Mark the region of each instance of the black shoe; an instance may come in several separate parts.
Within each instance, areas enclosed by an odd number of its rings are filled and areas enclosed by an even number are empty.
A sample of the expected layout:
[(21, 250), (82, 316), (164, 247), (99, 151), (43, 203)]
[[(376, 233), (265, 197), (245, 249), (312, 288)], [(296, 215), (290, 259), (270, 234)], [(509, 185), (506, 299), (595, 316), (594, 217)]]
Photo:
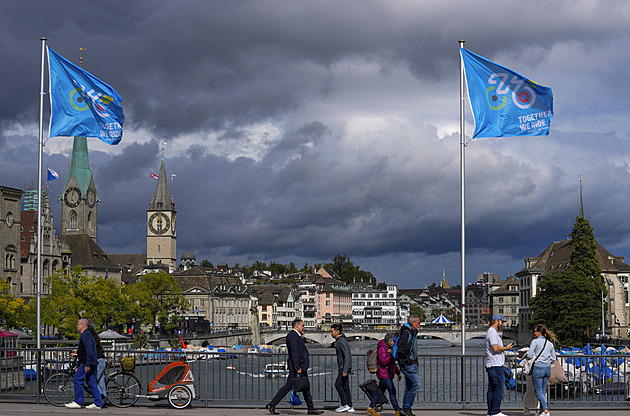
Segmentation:
[(308, 415), (319, 415), (324, 413), (325, 412), (315, 409), (309, 409), (307, 412)]
[(412, 410), (410, 409), (402, 409), (401, 414), (404, 414), (406, 416), (415, 416), (412, 412)]
[(279, 415), (280, 413), (275, 410), (275, 407), (271, 406), (269, 404), (265, 406), (265, 409), (268, 410), (269, 414), (275, 415)]
[(102, 405), (101, 408), (107, 408), (108, 406), (108, 401), (106, 396), (102, 396), (101, 394), (102, 401)]

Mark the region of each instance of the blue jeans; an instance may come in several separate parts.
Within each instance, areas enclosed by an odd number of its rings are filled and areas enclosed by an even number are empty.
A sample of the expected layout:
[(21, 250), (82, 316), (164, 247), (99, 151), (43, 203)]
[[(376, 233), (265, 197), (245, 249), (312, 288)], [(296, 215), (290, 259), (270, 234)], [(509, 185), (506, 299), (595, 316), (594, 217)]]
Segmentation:
[(94, 404), (99, 407), (102, 407), (102, 401), (99, 389), (96, 380), (97, 368), (90, 368), (89, 372), (85, 373), (85, 364), (80, 364), (73, 377), (75, 398), (74, 400), (77, 404), (84, 405), (84, 380), (86, 380), (94, 399)]
[(532, 379), (536, 395), (540, 403), (540, 410), (548, 410), (548, 407), (546, 399), (546, 389), (549, 379), (551, 372), (551, 365), (540, 365), (535, 364), (533, 374), (533, 379)]
[(420, 379), (418, 373), (418, 365), (415, 363), (411, 365), (401, 365), (401, 371), (405, 378), (405, 392), (403, 398), (403, 409), (411, 409), (413, 405), (417, 391), (419, 390), (420, 384)]
[(342, 406), (347, 405), (351, 407), (353, 406), (352, 403), (350, 387), (349, 380), (349, 373), (344, 378), (343, 374), (343, 370), (340, 369), (337, 377), (335, 383), (335, 387), (339, 395)]
[(489, 383), (488, 382), (487, 399), (488, 415), (493, 415), (501, 412), (501, 405), (503, 393), (505, 385), (505, 374), (502, 366), (494, 366), (492, 367), (486, 367), (486, 371), (488, 375)]
[(107, 396), (106, 391), (105, 382), (104, 371), (106, 367), (106, 363), (104, 359), (99, 357), (98, 361), (97, 374), (97, 381), (99, 389), (101, 396), (105, 397)]
[(380, 383), (378, 388), (373, 396), (369, 406), (373, 408), (377, 405), (379, 398), (383, 395), (385, 391), (389, 392), (390, 401), (395, 411), (399, 411), (400, 409), (397, 399), (396, 394), (396, 390), (392, 379), (386, 378), (379, 378)]

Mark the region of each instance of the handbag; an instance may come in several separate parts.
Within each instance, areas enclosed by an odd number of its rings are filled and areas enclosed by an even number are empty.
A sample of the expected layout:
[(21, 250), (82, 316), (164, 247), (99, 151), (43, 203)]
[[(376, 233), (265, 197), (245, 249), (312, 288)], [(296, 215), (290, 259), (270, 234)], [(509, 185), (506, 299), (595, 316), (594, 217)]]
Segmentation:
[(548, 384), (551, 385), (562, 383), (567, 383), (568, 381), (565, 373), (561, 365), (557, 359), (551, 366), (551, 372)]
[[(534, 368), (534, 364), (540, 355), (540, 353), (531, 361), (531, 365), (529, 369), (530, 370), (526, 370), (525, 374), (529, 376), (533, 374)], [(545, 342), (541, 351), (541, 353), (543, 352), (545, 348), (548, 341), (549, 340), (545, 339)], [(529, 365), (529, 362), (528, 363)]]
[(293, 378), (293, 387), (296, 393), (297, 392), (304, 392), (310, 390), (310, 384), (307, 376), (301, 376), (299, 373), (297, 376)]

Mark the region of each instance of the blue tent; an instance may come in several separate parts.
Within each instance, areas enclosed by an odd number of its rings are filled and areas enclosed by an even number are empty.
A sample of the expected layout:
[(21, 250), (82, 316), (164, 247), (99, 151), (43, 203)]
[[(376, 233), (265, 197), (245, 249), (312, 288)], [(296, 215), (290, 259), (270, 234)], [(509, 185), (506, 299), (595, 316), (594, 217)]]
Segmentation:
[(441, 316), (439, 316), (430, 323), (437, 324), (452, 324), (452, 321), (451, 321), (442, 314), (439, 315)]

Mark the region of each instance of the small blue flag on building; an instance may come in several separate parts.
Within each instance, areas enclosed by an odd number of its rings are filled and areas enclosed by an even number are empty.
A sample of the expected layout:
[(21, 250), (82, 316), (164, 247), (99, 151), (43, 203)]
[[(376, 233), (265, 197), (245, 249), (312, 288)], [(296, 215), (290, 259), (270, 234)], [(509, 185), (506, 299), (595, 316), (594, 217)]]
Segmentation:
[(124, 117), (123, 110), (121, 106), (122, 99), (118, 93), (110, 86), (48, 48), (48, 54), (50, 81), (51, 115), (50, 124), (50, 137), (67, 136), (97, 137), (106, 143), (114, 145), (119, 143), (122, 137)]
[(462, 58), (464, 66), (469, 97), (475, 124), (474, 138), (483, 137), (499, 137), (529, 135), (531, 136), (548, 135), (550, 126), (553, 116), (553, 94), (551, 88), (540, 85), (521, 75), (465, 49), (460, 48)]
[(48, 168), (47, 169), (47, 181), (51, 181), (59, 178), (59, 176), (57, 172), (52, 169)]

